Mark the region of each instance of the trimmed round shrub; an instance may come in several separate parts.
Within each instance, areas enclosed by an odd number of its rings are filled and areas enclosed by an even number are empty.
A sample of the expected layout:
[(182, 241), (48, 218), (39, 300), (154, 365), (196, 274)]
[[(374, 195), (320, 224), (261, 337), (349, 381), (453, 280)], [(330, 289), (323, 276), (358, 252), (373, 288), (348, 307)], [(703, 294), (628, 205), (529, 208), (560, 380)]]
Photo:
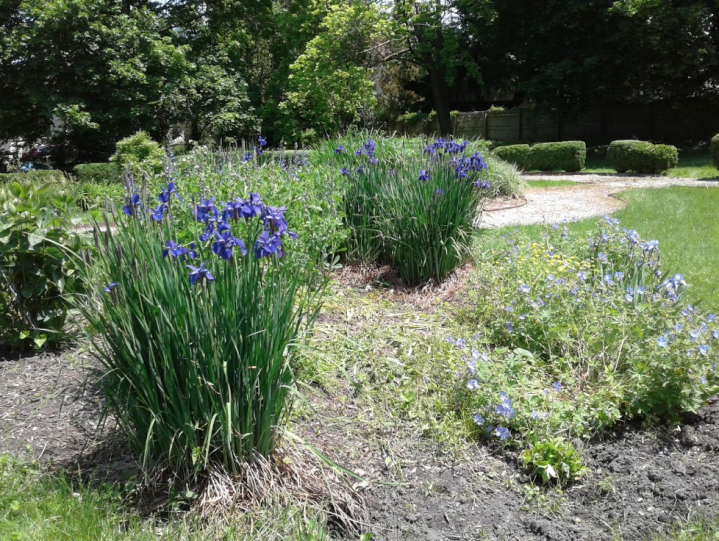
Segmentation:
[(529, 145), (523, 144), (519, 145), (512, 145), (495, 148), (493, 153), (502, 160), (515, 165), (522, 170), (528, 170), (530, 162), (529, 161), (530, 149)]
[(715, 168), (719, 169), (719, 133), (711, 139), (710, 144), (710, 152), (712, 159), (713, 164)]
[(544, 171), (563, 170), (569, 172), (575, 172), (580, 171), (584, 168), (586, 159), (586, 144), (582, 141), (567, 141), (563, 142), (540, 143), (531, 147), (529, 155), (529, 168)]
[(622, 140), (611, 142), (607, 154), (610, 165), (619, 173), (624, 173), (628, 171), (645, 174), (656, 174), (664, 172), (676, 166), (678, 162), (678, 153), (677, 148), (669, 145), (655, 145), (648, 142), (632, 140)]
[(82, 183), (105, 184), (121, 182), (123, 178), (121, 167), (116, 163), (111, 162), (107, 163), (100, 163), (78, 164), (73, 169), (73, 173), (78, 181)]

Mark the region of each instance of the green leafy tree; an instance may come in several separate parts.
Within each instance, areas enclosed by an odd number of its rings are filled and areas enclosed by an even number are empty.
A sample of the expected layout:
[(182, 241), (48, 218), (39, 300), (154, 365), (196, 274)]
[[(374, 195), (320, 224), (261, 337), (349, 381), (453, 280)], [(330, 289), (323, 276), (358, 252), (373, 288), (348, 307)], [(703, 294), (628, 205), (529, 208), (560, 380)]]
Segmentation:
[(240, 129), (252, 120), (251, 109), (242, 80), (214, 57), (193, 58), (192, 49), (179, 41), (167, 21), (141, 2), (133, 3), (108, 0), (27, 0), (11, 6), (10, 21), (0, 28), (0, 92), (4, 98), (0, 104), (0, 139), (16, 137), (35, 140), (45, 135), (58, 117), (65, 121), (60, 137), (90, 156), (108, 156), (112, 151), (116, 141), (143, 128), (160, 141), (172, 124), (188, 119), (199, 127), (199, 131), (218, 133)]

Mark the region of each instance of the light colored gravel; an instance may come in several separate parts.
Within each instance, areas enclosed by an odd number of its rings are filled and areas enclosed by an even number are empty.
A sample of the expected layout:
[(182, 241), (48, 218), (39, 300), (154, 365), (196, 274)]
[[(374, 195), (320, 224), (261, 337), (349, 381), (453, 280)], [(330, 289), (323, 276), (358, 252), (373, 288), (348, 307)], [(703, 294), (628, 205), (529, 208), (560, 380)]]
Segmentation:
[(573, 181), (581, 184), (576, 186), (562, 186), (554, 188), (528, 189), (521, 200), (498, 200), (488, 206), (483, 215), (481, 228), (497, 228), (507, 226), (562, 222), (604, 215), (622, 209), (625, 203), (612, 195), (631, 189), (663, 188), (674, 185), (711, 188), (719, 188), (719, 181), (708, 181), (662, 177), (636, 177), (620, 175), (555, 175), (525, 175), (525, 180)]

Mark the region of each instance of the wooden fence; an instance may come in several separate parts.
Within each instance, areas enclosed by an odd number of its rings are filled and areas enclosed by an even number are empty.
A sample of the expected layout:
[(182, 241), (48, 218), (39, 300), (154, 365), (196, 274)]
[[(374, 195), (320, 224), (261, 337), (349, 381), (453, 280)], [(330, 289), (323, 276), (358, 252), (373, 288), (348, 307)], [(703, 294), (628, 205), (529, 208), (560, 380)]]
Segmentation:
[[(719, 108), (700, 107), (680, 112), (652, 105), (639, 105), (609, 109), (595, 109), (569, 118), (553, 117), (533, 110), (520, 108), (504, 111), (463, 112), (453, 115), (454, 136), (465, 138), (483, 138), (488, 140), (510, 142), (532, 142), (574, 140), (581, 140), (593, 145), (606, 144), (619, 139), (637, 139), (675, 143), (690, 141), (706, 141), (719, 132)], [(409, 135), (435, 135), (440, 131), (436, 121), (429, 123), (399, 123), (393, 127), (395, 131)]]

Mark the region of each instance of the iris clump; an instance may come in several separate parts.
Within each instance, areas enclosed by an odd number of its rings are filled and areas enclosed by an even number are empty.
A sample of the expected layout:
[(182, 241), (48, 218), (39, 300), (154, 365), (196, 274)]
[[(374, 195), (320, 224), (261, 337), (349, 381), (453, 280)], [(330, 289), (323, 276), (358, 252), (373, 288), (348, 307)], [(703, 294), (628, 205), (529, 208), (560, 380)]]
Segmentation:
[(337, 173), (346, 179), (344, 202), (344, 221), (349, 233), (346, 255), (351, 262), (386, 264), (396, 268), (402, 280), (407, 284), (413, 285), (433, 280), (439, 283), (468, 258), (468, 236), (481, 213), (483, 202), (494, 194), (490, 183), (484, 176), (487, 166), (479, 152), (469, 150), (469, 143), (440, 139), (429, 144), (404, 140), (401, 147), (385, 139), (351, 137), (341, 143), (344, 148), (355, 147), (354, 153), (330, 153), (329, 148), (322, 154), (335, 164)]
[(95, 348), (103, 367), (100, 383), (110, 409), (135, 452), (142, 455), (146, 465), (168, 467), (176, 474), (193, 477), (216, 465), (231, 473), (256, 454), (267, 456), (274, 448), (277, 430), (288, 410), (288, 393), (292, 383), (295, 346), (316, 318), (326, 281), (311, 262), (285, 257), (295, 241), (285, 218), (285, 208), (268, 206), (256, 192), (223, 203), (212, 197), (180, 200), (175, 185), (168, 185), (159, 195), (160, 204), (166, 205), (165, 219), (157, 223), (144, 209), (150, 207), (138, 197), (129, 197), (127, 219), (114, 218), (117, 226), (96, 237), (97, 254), (92, 268), (86, 267), (83, 278), (97, 291), (81, 299), (80, 308), (96, 333)]

